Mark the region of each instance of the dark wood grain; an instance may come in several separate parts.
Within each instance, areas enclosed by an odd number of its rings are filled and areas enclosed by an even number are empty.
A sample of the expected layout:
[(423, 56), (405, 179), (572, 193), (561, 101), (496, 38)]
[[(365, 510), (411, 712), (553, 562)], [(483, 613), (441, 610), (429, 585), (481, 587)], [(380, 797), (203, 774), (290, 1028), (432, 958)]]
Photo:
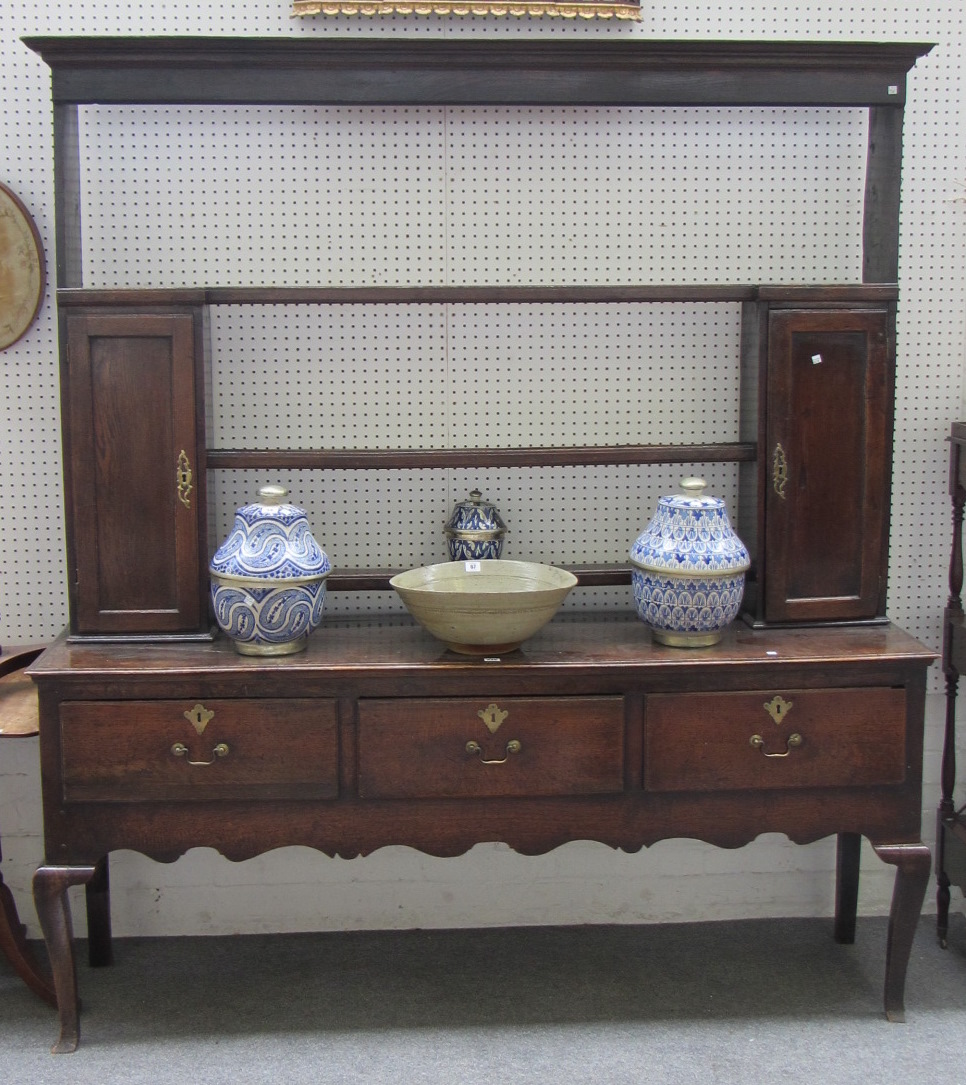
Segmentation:
[(944, 612), (942, 663), (945, 681), (945, 722), (940, 777), (940, 795), (936, 823), (936, 866), (937, 938), (945, 948), (952, 886), (966, 889), (966, 811), (957, 808), (954, 799), (957, 777), (957, 707), (960, 676), (966, 671), (966, 625), (962, 602), (963, 580), (963, 521), (966, 502), (966, 424), (956, 421), (951, 425), (949, 456), (949, 490), (952, 518), (951, 544), (948, 570), (948, 597)]
[[(332, 799), (338, 795), (338, 740), (335, 702), (323, 699), (207, 699), (206, 706), (213, 716), (200, 735), (184, 715), (194, 707), (183, 701), (68, 702), (62, 705), (60, 716), (62, 754), (64, 758), (63, 793), (65, 802), (131, 803), (158, 800), (193, 802), (247, 799)], [(187, 749), (181, 757), (171, 751), (177, 742)], [(221, 745), (228, 748), (223, 757), (213, 751)]]
[[(71, 452), (68, 496), (72, 626), (77, 633), (149, 633), (199, 630), (207, 619), (201, 575), (207, 517), (203, 449), (198, 447), (197, 384), (202, 365), (198, 355), (198, 314), (192, 312), (132, 313), (74, 310), (68, 317), (67, 411), (63, 420)], [(177, 486), (177, 466), (183, 450), (192, 469), (191, 491), (180, 501)]]
[(59, 1036), (52, 1049), (53, 1054), (71, 1053), (76, 1049), (80, 1039), (79, 1012), (76, 973), (73, 960), (73, 925), (67, 891), (72, 885), (85, 884), (95, 875), (95, 867), (56, 867), (46, 866), (38, 869), (34, 877), (33, 888), (35, 905), (53, 968), (53, 978), (60, 1024)]
[[(335, 568), (326, 580), (328, 591), (393, 591), (390, 581), (392, 577), (405, 570), (401, 568)], [(565, 563), (560, 565), (576, 576), (580, 587), (608, 587), (629, 585), (631, 581), (631, 566), (618, 564), (573, 564)]]
[[(47, 851), (75, 863), (93, 862), (115, 848), (132, 847), (166, 860), (201, 842), (239, 859), (285, 844), (302, 843), (332, 854), (361, 854), (388, 843), (408, 844), (435, 854), (457, 854), (481, 839), (502, 839), (525, 853), (543, 852), (573, 838), (590, 838), (630, 850), (674, 835), (694, 836), (728, 846), (743, 845), (764, 831), (782, 832), (802, 842), (843, 831), (860, 832), (876, 840), (919, 838), (923, 678), (932, 655), (893, 629), (765, 632), (734, 629), (722, 644), (700, 653), (654, 645), (641, 623), (606, 620), (554, 621), (522, 649), (497, 660), (456, 657), (408, 622), (332, 623), (313, 637), (306, 653), (283, 662), (240, 657), (222, 642), (204, 646), (55, 646), (33, 666), (43, 712), (54, 720), (42, 733)], [(559, 708), (560, 698), (643, 697), (672, 697), (705, 693), (816, 698), (831, 714), (814, 732), (858, 763), (861, 738), (848, 724), (863, 689), (870, 698), (900, 699), (905, 759), (897, 766), (894, 707), (888, 768), (869, 768), (850, 786), (846, 766), (837, 767), (834, 787), (806, 773), (800, 786), (747, 791), (658, 791), (648, 786), (647, 745), (641, 746), (642, 716), (623, 714), (627, 748), (644, 748), (645, 787), (602, 798), (582, 794), (493, 800), (473, 798), (358, 803), (355, 760), (341, 769), (346, 792), (334, 803), (270, 801), (238, 803), (227, 790), (224, 801), (202, 805), (149, 786), (142, 802), (89, 801), (63, 774), (77, 775), (60, 721), (82, 711), (85, 719), (117, 720), (127, 700), (134, 720), (144, 718), (143, 702), (157, 699), (172, 709), (241, 698), (335, 699), (349, 704), (374, 699), (398, 703), (396, 742), (381, 754), (419, 775), (420, 740), (407, 733), (413, 699), (479, 699), (481, 704), (522, 697), (551, 699), (544, 710), (564, 720), (575, 718)], [(142, 758), (155, 757), (160, 768), (142, 770), (167, 774), (165, 750), (151, 754), (149, 729)], [(845, 690), (848, 713), (837, 712), (836, 692)], [(842, 737), (829, 738), (834, 719), (845, 728)], [(862, 752), (866, 766), (874, 763), (873, 753)], [(364, 713), (347, 725), (360, 728)]]
[(855, 833), (840, 833), (837, 838), (836, 865), (835, 925), (834, 930), (835, 940), (841, 944), (853, 944), (855, 940), (860, 873), (861, 851), (861, 836)]
[[(767, 352), (767, 444), (762, 456), (761, 483), (764, 491), (766, 568), (763, 573), (764, 616), (771, 621), (866, 619), (884, 615), (891, 466), (891, 407), (894, 382), (891, 319), (888, 309), (782, 309), (770, 313)], [(774, 482), (774, 458), (780, 445), (787, 465), (788, 479), (781, 488)]]
[(899, 250), (899, 215), (901, 184), (903, 110), (900, 104), (870, 108), (863, 222), (863, 280), (867, 282), (891, 281), (898, 276)]
[(576, 465), (581, 466), (644, 464), (751, 462), (757, 457), (757, 445), (737, 442), (728, 444), (676, 444), (605, 446), (436, 449), (303, 449), (242, 450), (208, 449), (207, 460), (209, 468), (269, 470), (298, 469), (381, 470), (402, 469), (511, 467)]
[(26, 37), (23, 43), (43, 57), (53, 71), (53, 98), (59, 102), (370, 104), (435, 105), (607, 105), (843, 105), (900, 104), (904, 101), (906, 73), (931, 44), (647, 39), (528, 40), (361, 38), (232, 38), (172, 36), (149, 38)]
[[(102, 305), (133, 306), (191, 304), (226, 305), (274, 304), (496, 304), (708, 303), (739, 302), (756, 297), (757, 288), (750, 285), (689, 284), (685, 285), (644, 284), (623, 286), (571, 284), (554, 286), (522, 285), (507, 286), (454, 284), (415, 286), (327, 286), (323, 285), (224, 287), (214, 286), (160, 289), (65, 289), (58, 294), (59, 305), (67, 307)], [(859, 287), (843, 287), (850, 296)]]
[(780, 303), (839, 304), (847, 305), (894, 301), (899, 294), (896, 283), (882, 282), (861, 284), (762, 285), (690, 284), (589, 285), (575, 284), (552, 286), (525, 285), (505, 286), (485, 285), (367, 286), (229, 287), (207, 286), (176, 288), (64, 288), (57, 293), (60, 308), (105, 306), (148, 308), (152, 306), (193, 305), (300, 304), (467, 304), (736, 303), (759, 299)]
[[(903, 690), (882, 688), (832, 690), (782, 690), (780, 695), (790, 708), (779, 726), (768, 714), (766, 706), (777, 695), (771, 690), (743, 693), (653, 695), (647, 699), (645, 787), (658, 791), (702, 791), (886, 785), (902, 783), (906, 772), (906, 708)], [(763, 741), (759, 749), (750, 743), (756, 734)], [(790, 736), (798, 736), (800, 745), (790, 744)]]
[(874, 851), (882, 861), (896, 866), (897, 870), (889, 921), (889, 934), (887, 942), (886, 981), (884, 992), (884, 1005), (887, 1018), (895, 1022), (905, 1021), (904, 984), (915, 930), (925, 894), (931, 868), (931, 854), (924, 843), (880, 844), (873, 842)]
[[(577, 697), (561, 698), (501, 698), (496, 708), (504, 717), (492, 734), (481, 717), (494, 703), (485, 698), (383, 699), (364, 698), (359, 701), (358, 745), (359, 795), (363, 798), (451, 798), (607, 794), (622, 793), (624, 786), (624, 700), (619, 697)], [(467, 742), (476, 742), (477, 750), (467, 751)]]
[[(67, 886), (91, 879), (107, 854), (129, 848), (166, 862), (197, 846), (213, 847), (235, 861), (294, 844), (349, 858), (389, 845), (406, 845), (440, 857), (463, 853), (480, 841), (501, 840), (523, 854), (540, 854), (571, 840), (592, 839), (630, 852), (673, 835), (736, 848), (772, 831), (804, 844), (828, 835), (867, 836), (897, 871), (885, 988), (887, 1014), (900, 1017), (905, 971), (928, 866), (928, 850), (920, 842), (922, 742), (926, 670), (934, 655), (894, 627), (793, 630), (731, 629), (720, 644), (698, 651), (657, 646), (637, 619), (559, 615), (519, 650), (496, 658), (454, 656), (406, 618), (325, 622), (302, 654), (278, 659), (239, 656), (225, 643), (109, 646), (57, 641), (29, 669), (39, 689), (46, 862), (35, 878), (37, 903), (52, 959), (61, 1015), (60, 1051), (76, 1047), (79, 1026)], [(804, 754), (766, 777), (762, 752), (745, 747), (744, 713), (758, 714), (776, 694), (791, 702), (806, 742)], [(233, 743), (231, 765), (174, 766), (168, 740)], [(199, 736), (183, 719), (200, 705), (215, 714)], [(182, 768), (204, 774), (197, 788), (176, 775)], [(839, 905), (839, 931), (850, 921), (848, 901)], [(843, 878), (849, 892), (857, 891), (857, 866)], [(721, 735), (743, 748), (722, 748)], [(495, 731), (485, 724), (507, 713)]]
[(64, 288), (81, 287), (83, 283), (82, 252), (82, 237), (80, 211), (80, 160), (78, 110), (72, 105), (54, 105), (54, 182), (56, 195), (55, 220), (57, 263), (57, 285)]
[[(733, 849), (772, 831), (804, 844), (835, 834), (840, 840), (838, 931), (853, 923), (858, 882), (857, 841), (864, 835), (897, 870), (887, 951), (885, 1011), (900, 1017), (905, 973), (928, 870), (920, 823), (925, 675), (934, 655), (884, 621), (883, 569), (888, 512), (890, 371), (875, 335), (894, 318), (901, 119), (906, 73), (931, 45), (606, 39), (92, 38), (26, 38), (51, 67), (57, 129), (59, 281), (62, 303), (62, 355), (70, 569), (82, 569), (86, 543), (104, 540), (107, 563), (76, 596), (87, 604), (105, 595), (132, 613), (145, 613), (144, 587), (122, 568), (127, 550), (165, 501), (155, 483), (157, 450), (171, 439), (164, 420), (193, 416), (193, 438), (204, 475), (203, 312), (211, 304), (733, 302), (744, 304), (743, 374), (752, 373), (737, 444), (532, 450), (211, 450), (210, 467), (369, 467), (733, 461), (755, 473), (756, 614), (775, 590), (780, 618), (883, 621), (876, 626), (730, 630), (720, 644), (698, 651), (659, 646), (632, 616), (561, 614), (517, 651), (496, 657), (456, 657), (406, 618), (324, 622), (303, 654), (277, 659), (239, 656), (225, 643), (96, 644), (64, 637), (31, 666), (40, 704), (45, 860), (35, 879), (35, 896), (54, 970), (64, 1052), (79, 1042), (79, 1017), (67, 890), (74, 883), (93, 883), (103, 916), (107, 893), (105, 856), (125, 847), (166, 862), (203, 845), (237, 861), (293, 844), (348, 858), (398, 843), (446, 857), (493, 839), (531, 855), (583, 838), (631, 851), (669, 837), (690, 837)], [(689, 286), (197, 287), (182, 291), (84, 291), (78, 214), (77, 106), (110, 102), (230, 104), (860, 106), (871, 111), (862, 286)], [(740, 730), (729, 705), (757, 710), (777, 694), (793, 701), (808, 726), (805, 746), (767, 778), (763, 751), (721, 746), (721, 733)], [(165, 399), (157, 356), (146, 372), (132, 338), (179, 305), (195, 313), (190, 391)], [(768, 458), (759, 454), (766, 435), (794, 416), (791, 437), (812, 481), (793, 518), (773, 517), (767, 497)], [(826, 390), (787, 380), (788, 350), (772, 353), (772, 327), (800, 330), (846, 358), (846, 377)], [(445, 746), (490, 703), (509, 705), (522, 750), (513, 755), (501, 734), (481, 734), (479, 755)], [(118, 465), (128, 459), (150, 498), (142, 516), (80, 509), (117, 491), (140, 501)], [(178, 738), (167, 731), (200, 703), (215, 711), (214, 731)], [(862, 515), (847, 517), (828, 483), (831, 462), (849, 453), (843, 489)], [(341, 587), (385, 588), (384, 570), (345, 570)], [(194, 607), (203, 608), (203, 528), (195, 527)], [(115, 321), (127, 344), (90, 346), (96, 321)], [(585, 567), (582, 583), (626, 584), (625, 568)], [(821, 548), (840, 518), (848, 520), (826, 569)], [(187, 743), (199, 765), (173, 764), (170, 739)], [(171, 539), (147, 542), (148, 563), (178, 551)], [(218, 738), (238, 756), (218, 765), (208, 744)], [(139, 431), (137, 411), (157, 401), (165, 407)], [(804, 585), (808, 606), (793, 614), (787, 600)], [(111, 623), (95, 608), (99, 633)]]

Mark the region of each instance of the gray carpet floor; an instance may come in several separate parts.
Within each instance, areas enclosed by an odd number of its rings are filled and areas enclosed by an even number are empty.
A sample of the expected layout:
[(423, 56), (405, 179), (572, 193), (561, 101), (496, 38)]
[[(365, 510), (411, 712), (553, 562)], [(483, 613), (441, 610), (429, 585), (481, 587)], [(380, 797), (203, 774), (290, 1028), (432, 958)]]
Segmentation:
[(220, 1083), (454, 1085), (769, 1083), (831, 1085), (910, 1085), (966, 1082), (966, 918), (953, 913), (947, 950), (938, 947), (931, 915), (920, 923), (906, 986), (907, 1023), (890, 1025), (881, 1012), (886, 920), (861, 918), (855, 946), (835, 945), (829, 920), (779, 920), (627, 927), (533, 928), (117, 940), (113, 967), (91, 970), (79, 951), (79, 984), (83, 1003), (81, 1048), (72, 1055), (52, 1056), (56, 1014), (27, 990), (0, 960), (0, 1081), (3, 1085)]

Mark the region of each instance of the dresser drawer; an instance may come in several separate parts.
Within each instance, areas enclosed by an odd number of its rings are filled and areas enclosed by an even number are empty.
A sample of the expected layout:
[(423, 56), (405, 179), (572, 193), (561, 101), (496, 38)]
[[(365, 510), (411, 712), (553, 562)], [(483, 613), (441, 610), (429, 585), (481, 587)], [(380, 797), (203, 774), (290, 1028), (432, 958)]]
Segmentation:
[(361, 700), (359, 704), (359, 794), (365, 798), (410, 798), (544, 796), (618, 793), (624, 787), (624, 703), (621, 697), (578, 697), (570, 698), (438, 699)]
[(899, 784), (904, 780), (906, 765), (906, 701), (903, 689), (877, 687), (821, 690), (764, 690), (755, 692), (664, 695), (651, 695), (646, 702), (644, 784), (650, 791), (715, 791), (719, 790), (862, 786)]
[(330, 799), (338, 794), (338, 736), (336, 702), (310, 699), (257, 699), (253, 700), (167, 701), (63, 702), (60, 707), (63, 795), (65, 802), (129, 802), (149, 800), (192, 801), (266, 799)]

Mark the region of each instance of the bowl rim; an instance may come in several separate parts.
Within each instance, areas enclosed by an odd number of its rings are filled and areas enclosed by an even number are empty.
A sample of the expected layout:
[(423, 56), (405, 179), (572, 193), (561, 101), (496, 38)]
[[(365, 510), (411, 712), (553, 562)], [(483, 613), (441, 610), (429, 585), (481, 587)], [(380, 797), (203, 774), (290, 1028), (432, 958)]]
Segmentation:
[[(471, 559), (471, 563), (481, 565), (480, 573), (487, 577), (486, 569), (493, 575), (501, 571), (512, 572), (512, 567), (550, 571), (564, 582), (540, 583), (526, 590), (530, 595), (544, 592), (571, 591), (578, 583), (578, 578), (568, 570), (545, 563), (526, 561), (515, 559), (485, 558), (481, 559)], [(456, 571), (468, 563), (465, 558), (456, 561), (442, 562), (403, 571), (394, 575), (389, 582), (392, 588), (397, 591), (421, 592), (438, 597), (442, 593), (431, 588), (426, 581), (427, 574), (437, 570), (450, 569)], [(462, 597), (471, 598), (475, 596), (492, 598), (495, 593), (482, 590), (478, 592), (469, 591), (457, 593)], [(423, 574), (424, 579), (416, 583), (405, 583), (404, 578)], [(524, 592), (508, 591), (507, 595), (520, 595)]]

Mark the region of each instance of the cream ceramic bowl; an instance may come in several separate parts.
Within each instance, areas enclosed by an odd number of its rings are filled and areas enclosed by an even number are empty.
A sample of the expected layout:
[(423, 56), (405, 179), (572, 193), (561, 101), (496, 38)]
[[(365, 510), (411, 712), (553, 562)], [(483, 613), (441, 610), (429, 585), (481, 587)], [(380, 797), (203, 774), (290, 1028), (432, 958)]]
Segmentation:
[(412, 570), (394, 576), (390, 583), (418, 623), (455, 652), (474, 655), (508, 652), (518, 647), (547, 623), (557, 611), (566, 596), (577, 583), (576, 577), (568, 571), (539, 563), (493, 559), (442, 563)]

